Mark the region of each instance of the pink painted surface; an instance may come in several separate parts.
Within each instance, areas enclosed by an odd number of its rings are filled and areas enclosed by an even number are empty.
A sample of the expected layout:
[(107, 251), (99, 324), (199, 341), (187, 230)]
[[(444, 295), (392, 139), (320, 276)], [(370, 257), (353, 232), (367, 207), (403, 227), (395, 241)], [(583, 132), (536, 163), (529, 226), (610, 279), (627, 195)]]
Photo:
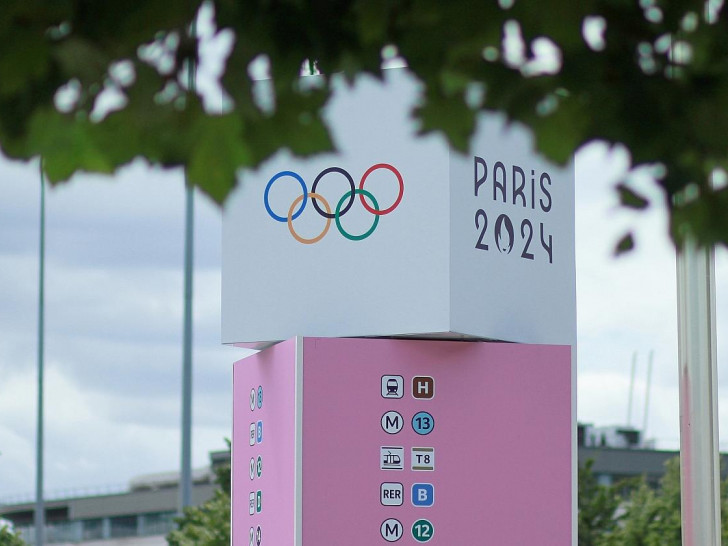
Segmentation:
[[(435, 527), (431, 545), (565, 546), (571, 544), (571, 356), (569, 347), (444, 341), (305, 338), (304, 343), (303, 460), (303, 546), (326, 545), (371, 546), (386, 544), (380, 533), (381, 522), (394, 517), (402, 523), (404, 534), (397, 545), (420, 544), (411, 536), (413, 522), (426, 517)], [(411, 447), (435, 447), (435, 470), (427, 473), (409, 470)], [(405, 448), (404, 471), (380, 470), (379, 446), (401, 446)], [(402, 482), (405, 494), (403, 506), (381, 506), (379, 493), (382, 482)], [(386, 399), (381, 396), (381, 375), (402, 375), (406, 389), (402, 399)], [(413, 399), (410, 383), (413, 376), (433, 376), (436, 390), (433, 400)], [(433, 483), (435, 491), (433, 507), (413, 507), (410, 492), (413, 483)], [(415, 434), (410, 421), (419, 410), (433, 415), (436, 424), (429, 436)], [(398, 434), (386, 434), (379, 423), (383, 414), (392, 409), (403, 415), (404, 427)], [(274, 546), (287, 546), (293, 542), (274, 542)]]
[[(291, 339), (235, 363), (233, 367), (233, 447), (232, 524), (233, 546), (249, 546), (249, 534), (251, 527), (255, 530), (260, 526), (262, 533), (261, 546), (286, 546), (294, 544), (295, 443), (295, 339)], [(251, 423), (263, 422), (263, 442), (249, 446), (249, 430)], [(263, 462), (261, 478), (250, 479), (249, 466), (251, 457), (257, 458), (260, 454)], [(249, 512), (249, 494), (262, 491), (261, 511), (251, 516)], [(259, 386), (263, 386), (263, 403), (261, 408), (250, 409), (250, 393), (253, 388), (257, 391)]]

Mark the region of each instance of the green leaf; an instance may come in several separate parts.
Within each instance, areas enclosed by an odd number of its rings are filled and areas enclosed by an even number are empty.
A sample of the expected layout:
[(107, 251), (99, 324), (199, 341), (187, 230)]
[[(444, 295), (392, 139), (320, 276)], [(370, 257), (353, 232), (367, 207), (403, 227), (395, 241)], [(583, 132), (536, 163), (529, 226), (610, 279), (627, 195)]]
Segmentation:
[(423, 105), (415, 109), (414, 113), (421, 121), (420, 133), (424, 134), (432, 132), (442, 132), (455, 149), (464, 152), (468, 150), (470, 139), (474, 131), (477, 112), (466, 105), (463, 96), (446, 97), (430, 89)]
[(49, 56), (50, 49), (42, 36), (29, 31), (14, 30), (0, 38), (0, 97), (25, 92), (32, 82), (40, 80), (45, 77), (50, 68)]
[(54, 55), (62, 69), (67, 79), (77, 78), (85, 85), (102, 82), (107, 72), (111, 58), (91, 42), (85, 39), (73, 36), (59, 43), (54, 49)]
[(614, 252), (617, 256), (633, 250), (635, 245), (632, 233), (628, 233), (622, 237), (617, 244)]
[(353, 3), (353, 10), (357, 17), (356, 21), (358, 34), (364, 44), (385, 44), (387, 37), (387, 26), (390, 21), (388, 13), (392, 7), (393, 3), (388, 0), (359, 0)]
[(687, 236), (695, 238), (702, 245), (722, 244), (728, 246), (728, 216), (725, 212), (728, 208), (728, 186), (715, 190), (704, 187), (698, 196), (687, 203), (673, 206), (671, 213), (671, 231), (674, 239), (679, 247)]
[(112, 173), (115, 167), (108, 160), (103, 150), (99, 148), (93, 136), (93, 126), (87, 119), (77, 116), (63, 114), (51, 109), (45, 109), (36, 112), (30, 124), (28, 137), (29, 145), (43, 157), (45, 171), (50, 182), (54, 183), (67, 180), (77, 171), (86, 171), (106, 173)]
[(535, 117), (524, 121), (534, 130), (537, 149), (551, 160), (563, 165), (572, 160), (576, 149), (587, 140), (586, 135), (586, 120), (588, 115), (582, 108), (578, 100), (572, 96), (559, 99), (553, 98), (556, 102), (555, 110), (551, 114), (542, 116), (537, 113)]
[(234, 113), (221, 116), (210, 117), (202, 116), (196, 121), (192, 130), (196, 137), (193, 147), (193, 152), (187, 167), (187, 173), (189, 181), (198, 186), (220, 205), (235, 185), (237, 169), (253, 165), (253, 156), (244, 138), (244, 130), (242, 121), (240, 116)]
[(645, 198), (624, 184), (620, 184), (616, 187), (619, 194), (620, 203), (625, 207), (640, 210), (646, 209), (649, 205), (649, 201)]
[(291, 91), (284, 95), (278, 95), (276, 109), (273, 116), (262, 118), (250, 129), (250, 142), (255, 151), (256, 162), (263, 161), (275, 153), (278, 149), (287, 148), (295, 155), (305, 157), (324, 152), (332, 151), (334, 146), (327, 128), (321, 117), (321, 111), (329, 96), (329, 90), (309, 90), (307, 91)]

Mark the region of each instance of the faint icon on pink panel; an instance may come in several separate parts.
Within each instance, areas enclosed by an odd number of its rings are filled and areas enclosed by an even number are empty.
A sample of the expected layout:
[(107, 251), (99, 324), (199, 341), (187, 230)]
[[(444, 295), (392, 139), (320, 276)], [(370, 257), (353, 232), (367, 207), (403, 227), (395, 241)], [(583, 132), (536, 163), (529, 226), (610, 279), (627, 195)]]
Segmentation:
[(249, 495), (249, 512), (250, 516), (255, 514), (256, 506), (256, 493), (252, 491)]
[(250, 447), (255, 445), (256, 437), (256, 424), (251, 422), (250, 427), (250, 434), (249, 443)]

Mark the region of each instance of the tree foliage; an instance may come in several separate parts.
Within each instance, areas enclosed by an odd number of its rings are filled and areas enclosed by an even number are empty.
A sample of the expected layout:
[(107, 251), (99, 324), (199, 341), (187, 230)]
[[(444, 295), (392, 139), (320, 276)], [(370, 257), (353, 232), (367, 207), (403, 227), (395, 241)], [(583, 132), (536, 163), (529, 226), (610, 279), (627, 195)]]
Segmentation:
[[(679, 457), (666, 462), (665, 472), (656, 490), (649, 487), (644, 478), (622, 482), (609, 486), (597, 485), (589, 462), (579, 472), (579, 546), (681, 546), (681, 510)], [(728, 541), (728, 522), (725, 516), (728, 505), (728, 480), (721, 483), (722, 527), (722, 543)]]
[(602, 538), (615, 530), (617, 525), (615, 514), (622, 500), (615, 488), (599, 484), (592, 470), (593, 460), (589, 460), (579, 469), (578, 478), (578, 528), (579, 546), (598, 546)]
[(230, 546), (231, 486), (230, 463), (215, 469), (218, 486), (212, 498), (201, 505), (185, 508), (183, 517), (179, 518), (177, 529), (170, 532), (167, 537), (168, 545), (173, 546)]
[(6, 526), (0, 522), (0, 546), (27, 546), (25, 542), (15, 533)]
[[(327, 3), (308, 0), (205, 0), (169, 1), (3, 0), (0, 13), (0, 147), (9, 157), (27, 159), (41, 154), (50, 181), (63, 181), (79, 170), (109, 173), (137, 157), (165, 167), (184, 166), (189, 181), (221, 203), (235, 184), (238, 170), (257, 165), (283, 147), (302, 157), (330, 150), (335, 147), (321, 113), (331, 91), (332, 74), (339, 74), (351, 81), (363, 73), (381, 77), (383, 63), (398, 58), (425, 85), (422, 100), (415, 112), (423, 132), (442, 131), (456, 149), (465, 150), (479, 111), (500, 111), (532, 128), (538, 149), (552, 160), (565, 163), (582, 144), (596, 140), (628, 147), (635, 168), (652, 166), (671, 214), (672, 233), (678, 240), (689, 229), (704, 242), (728, 242), (728, 189), (725, 183), (728, 155), (724, 135), (728, 125), (728, 18), (721, 0), (538, 0), (333, 0)], [(222, 108), (211, 108), (189, 82), (188, 67), (201, 65), (200, 44), (228, 43), (222, 71), (213, 77), (225, 99)], [(642, 210), (651, 204), (626, 178), (618, 188), (624, 206)], [(260, 101), (254, 66), (262, 66), (270, 76), (271, 103)], [(301, 69), (310, 59), (321, 74), (321, 86), (301, 86)], [(694, 197), (679, 202), (674, 199), (689, 186)]]
[(679, 458), (674, 458), (666, 463), (666, 471), (657, 490), (651, 489), (644, 480), (638, 481), (623, 505), (621, 514), (616, 517), (617, 524), (613, 531), (602, 536), (598, 545), (603, 546), (681, 546), (680, 483)]

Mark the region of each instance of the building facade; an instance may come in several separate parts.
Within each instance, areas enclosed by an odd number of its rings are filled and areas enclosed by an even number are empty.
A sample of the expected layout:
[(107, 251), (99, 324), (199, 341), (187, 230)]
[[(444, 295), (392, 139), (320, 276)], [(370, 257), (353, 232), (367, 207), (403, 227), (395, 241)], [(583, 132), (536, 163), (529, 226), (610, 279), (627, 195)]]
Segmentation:
[[(87, 546), (160, 546), (166, 544), (165, 536), (176, 527), (176, 522), (179, 493), (178, 473), (165, 473), (140, 477), (131, 481), (126, 491), (111, 494), (78, 496), (70, 495), (60, 498), (51, 498), (45, 501), (45, 543), (60, 546), (82, 543)], [(9, 521), (24, 540), (30, 544), (35, 544), (34, 510), (36, 506), (32, 500), (24, 502), (4, 502), (0, 498), (0, 518)], [(196, 505), (201, 504), (212, 497), (216, 486), (213, 468), (229, 462), (229, 452), (213, 452), (211, 456), (211, 467), (193, 472), (192, 502)]]

